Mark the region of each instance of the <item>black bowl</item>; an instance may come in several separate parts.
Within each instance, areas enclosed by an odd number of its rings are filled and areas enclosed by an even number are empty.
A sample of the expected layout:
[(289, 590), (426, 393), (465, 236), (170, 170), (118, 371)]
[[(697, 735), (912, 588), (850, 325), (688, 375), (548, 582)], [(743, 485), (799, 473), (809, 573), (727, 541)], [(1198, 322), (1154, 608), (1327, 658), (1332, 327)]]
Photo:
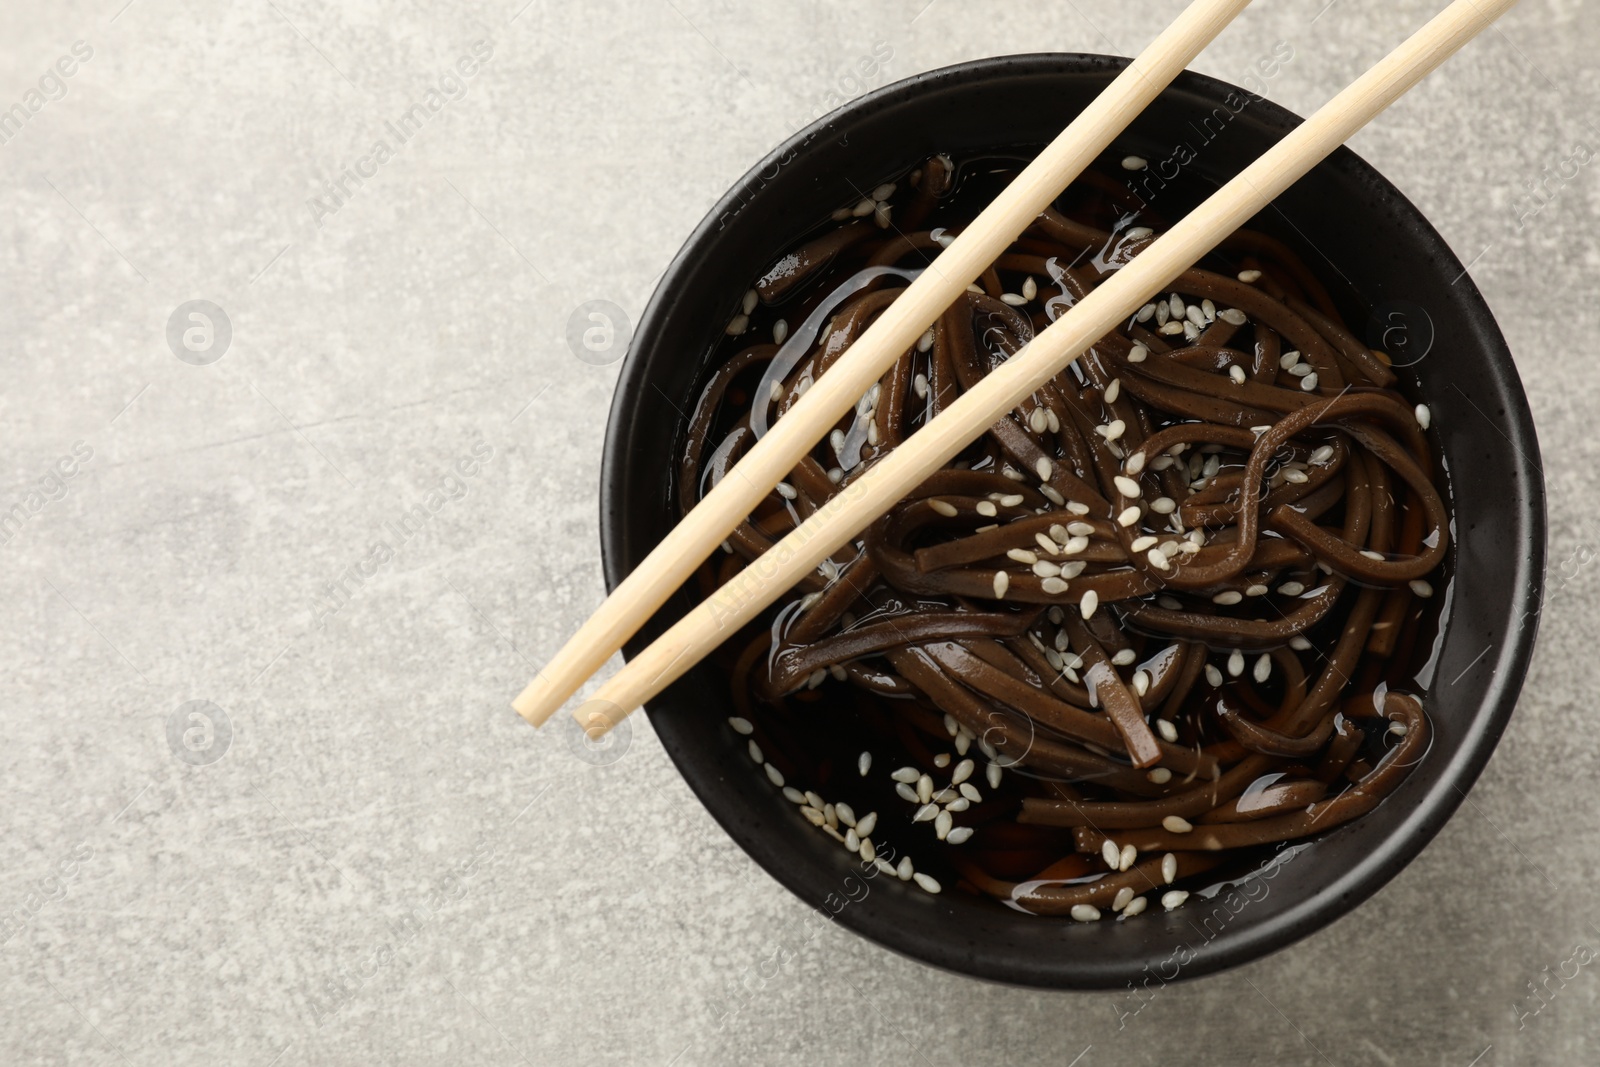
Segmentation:
[[(1128, 922), (1078, 923), (1027, 916), (955, 891), (932, 896), (891, 878), (864, 879), (856, 860), (808, 826), (744, 753), (744, 743), (725, 723), (732, 711), (725, 677), (702, 664), (648, 707), (653, 726), (691, 788), (734, 840), (811, 908), (898, 952), (960, 973), (1028, 986), (1098, 989), (1202, 975), (1258, 958), (1336, 920), (1394, 876), (1437, 833), (1480, 773), (1509, 719), (1531, 654), (1544, 576), (1545, 512), (1535, 430), (1511, 356), (1480, 294), (1444, 241), (1405, 197), (1355, 154), (1341, 148), (1251, 225), (1282, 237), (1333, 285), (1347, 320), (1387, 336), (1368, 338), (1412, 363), (1405, 386), (1430, 403), (1434, 443), (1447, 467), (1454, 520), (1453, 574), (1426, 702), (1436, 734), (1430, 753), (1380, 808), (1301, 849), (1281, 851), (1270, 878), (1256, 878), (1248, 896), (1234, 892)], [(1124, 59), (1055, 53), (983, 60), (919, 75), (863, 97), (794, 136), (749, 172), (698, 227), (660, 281), (622, 370), (606, 436), (601, 511), (606, 579), (613, 588), (675, 523), (673, 472), (687, 406), (707, 372), (711, 349), (744, 292), (780, 251), (837, 208), (937, 151), (962, 155), (1041, 146), (1114, 78)], [(1301, 120), (1278, 106), (1210, 78), (1185, 74), (1116, 141), (1115, 150), (1167, 162), (1181, 143), (1194, 150), (1156, 204), (1170, 218), (1229, 178)], [(627, 649), (636, 652), (692, 605), (682, 592)]]

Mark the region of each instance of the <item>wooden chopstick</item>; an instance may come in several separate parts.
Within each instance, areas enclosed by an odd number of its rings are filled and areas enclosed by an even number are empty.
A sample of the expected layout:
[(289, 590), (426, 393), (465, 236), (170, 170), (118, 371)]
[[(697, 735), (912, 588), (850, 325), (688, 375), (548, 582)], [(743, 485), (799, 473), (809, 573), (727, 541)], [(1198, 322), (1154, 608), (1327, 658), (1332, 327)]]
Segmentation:
[[(1342, 143), (1512, 6), (1517, 0), (1457, 0), (1090, 293), (1031, 342), (850, 484), (760, 558), (764, 565), (745, 568), (624, 667), (573, 713), (591, 737), (597, 737), (667, 686), (940, 467), (1103, 336), (1118, 328), (1133, 312), (1261, 210)], [(1068, 589), (1063, 604), (1077, 604)], [(1119, 498), (1119, 510), (1135, 502)]]
[(1194, 0), (923, 272), (849, 349), (759, 441), (611, 594), (516, 699), (512, 707), (538, 727), (629, 639), (886, 371), (971, 284), (1241, 10), (1251, 0)]

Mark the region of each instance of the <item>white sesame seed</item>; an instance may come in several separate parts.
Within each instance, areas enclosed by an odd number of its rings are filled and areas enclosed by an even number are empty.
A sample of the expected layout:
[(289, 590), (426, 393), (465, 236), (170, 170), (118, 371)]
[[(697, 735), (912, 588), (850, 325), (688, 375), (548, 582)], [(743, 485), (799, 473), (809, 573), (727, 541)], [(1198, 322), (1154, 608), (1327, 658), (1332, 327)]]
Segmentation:
[[(1147, 772), (1146, 776), (1148, 780), (1154, 784), (1160, 785), (1168, 783), (1171, 779), (1172, 773), (1169, 768), (1161, 767), (1156, 767)], [(1175, 740), (1175, 738), (1167, 740)]]
[(749, 317), (744, 314), (739, 314), (733, 317), (726, 328), (726, 333), (731, 336), (737, 336), (744, 333), (749, 328)]
[(1171, 566), (1167, 555), (1158, 549), (1152, 549), (1146, 556), (1149, 563), (1158, 570), (1168, 570)]
[(1039, 488), (1040, 493), (1057, 506), (1061, 506), (1065, 504), (1065, 499), (1058, 491), (1048, 484), (1041, 484)]
[(1137, 499), (1143, 494), (1139, 483), (1133, 479), (1122, 475), (1118, 475), (1113, 478), (1114, 485), (1119, 493), (1130, 499)]
[(1161, 824), (1163, 828), (1169, 832), (1179, 834), (1191, 832), (1194, 827), (1187, 820), (1179, 816), (1170, 815), (1163, 818)]
[(1213, 603), (1224, 606), (1231, 606), (1240, 603), (1243, 599), (1242, 594), (1234, 590), (1227, 590), (1217, 594), (1212, 597)]
[(1317, 389), (1319, 382), (1317, 374), (1313, 372), (1307, 375), (1301, 379), (1300, 388), (1304, 391), (1311, 392)]
[(1129, 228), (1124, 235), (1127, 240), (1141, 240), (1152, 236), (1154, 232), (1153, 228), (1142, 226)]
[(871, 812), (857, 822), (856, 827), (857, 831), (861, 836), (865, 837), (871, 834), (876, 828), (878, 816), (876, 812)]
[(1254, 597), (1266, 595), (1269, 590), (1268, 587), (1262, 584), (1256, 583), (1248, 586), (1245, 591), (1246, 596)]
[(1121, 849), (1116, 867), (1120, 871), (1127, 871), (1137, 859), (1137, 848), (1131, 844), (1124, 844)]
[(1122, 511), (1117, 517), (1117, 521), (1120, 526), (1125, 528), (1130, 527), (1137, 523), (1141, 517), (1142, 513), (1140, 507), (1134, 506)]
[(1013, 306), (1020, 306), (1028, 302), (1021, 294), (1006, 292), (1001, 294), (1000, 298), (1003, 303)]
[(776, 484), (775, 489), (780, 496), (787, 500), (792, 500), (796, 499), (798, 495), (794, 487), (787, 483), (781, 481)]
[(945, 840), (953, 826), (953, 816), (947, 811), (940, 811), (934, 819), (936, 836), (940, 840)]
[(748, 742), (747, 750), (752, 761), (758, 764), (764, 763), (764, 757), (761, 749), (757, 743), (753, 739)]
[(1100, 910), (1092, 905), (1082, 904), (1072, 905), (1070, 912), (1071, 919), (1081, 922), (1091, 922), (1099, 920), (1101, 916)]
[(1414, 414), (1417, 422), (1421, 429), (1425, 430), (1429, 429), (1431, 422), (1431, 410), (1426, 404), (1419, 404), (1415, 407)]
[(1409, 582), (1409, 587), (1416, 596), (1423, 598), (1427, 598), (1433, 595), (1433, 588), (1431, 584), (1425, 580), (1421, 579), (1416, 579)]
[(1021, 294), (1025, 301), (1032, 301), (1037, 296), (1038, 288), (1036, 281), (1032, 276), (1028, 276), (1024, 281), (1021, 290)]
[(1048, 421), (1044, 408), (1037, 408), (1029, 415), (1029, 426), (1032, 431), (1037, 434), (1043, 434), (1048, 428)]
[(800, 808), (800, 812), (804, 818), (814, 826), (820, 827), (825, 826), (825, 818), (823, 812), (808, 806)]
[(1143, 363), (1149, 354), (1149, 350), (1142, 344), (1134, 343), (1127, 358), (1129, 363)]
[(1113, 911), (1121, 912), (1131, 903), (1134, 897), (1134, 890), (1128, 886), (1123, 886), (1117, 893), (1113, 901), (1112, 907)]
[(970, 759), (963, 759), (955, 768), (952, 773), (951, 780), (952, 785), (958, 785), (969, 778), (975, 769), (975, 762)]
[(1093, 616), (1098, 606), (1099, 598), (1096, 590), (1090, 589), (1085, 592), (1080, 601), (1079, 606), (1082, 617), (1086, 620)]
[(938, 894), (941, 890), (940, 883), (932, 877), (922, 872), (915, 872), (913, 877), (917, 885), (925, 891), (931, 894)]
[(1148, 691), (1150, 683), (1150, 674), (1144, 670), (1135, 671), (1131, 684), (1136, 694), (1141, 697), (1145, 696)]
[(1067, 503), (1066, 510), (1073, 515), (1081, 516), (1089, 514), (1090, 509), (1087, 505), (1074, 501)]
[(1279, 361), (1280, 368), (1288, 370), (1299, 364), (1301, 357), (1301, 353), (1297, 350), (1289, 350), (1280, 354)]
[(1252, 269), (1239, 272), (1237, 276), (1239, 281), (1248, 284), (1252, 284), (1261, 278), (1263, 272)]
[(1269, 654), (1263, 653), (1258, 658), (1254, 666), (1252, 676), (1257, 683), (1264, 683), (1270, 675), (1272, 662)]
[(897, 867), (896, 873), (898, 878), (903, 881), (909, 881), (913, 876), (914, 867), (910, 856), (904, 856), (901, 860)]
[(748, 736), (752, 734), (754, 729), (753, 724), (743, 717), (734, 716), (728, 719), (730, 726), (738, 733), (742, 735)]
[(1117, 868), (1120, 853), (1117, 844), (1108, 838), (1101, 846), (1101, 856), (1107, 866), (1114, 870)]
[(1132, 171), (1143, 170), (1148, 166), (1147, 160), (1142, 157), (1135, 155), (1127, 155), (1121, 162), (1123, 169)]
[(997, 762), (990, 762), (986, 768), (986, 780), (991, 789), (998, 789), (1002, 778), (1002, 766)]
[(1230, 654), (1227, 661), (1227, 671), (1230, 676), (1237, 677), (1242, 674), (1244, 667), (1244, 658), (1240, 650), (1234, 649)]
[(874, 217), (874, 221), (879, 228), (886, 229), (890, 225), (891, 210), (890, 206), (882, 203), (875, 204)]
[(863, 198), (853, 207), (852, 214), (856, 217), (864, 217), (869, 214), (872, 214), (876, 208), (876, 204), (874, 200), (870, 198)]
[(917, 793), (913, 786), (903, 783), (897, 783), (895, 789), (896, 793), (904, 800), (908, 803), (919, 803)]
[(1216, 317), (1231, 325), (1240, 326), (1244, 325), (1248, 320), (1244, 312), (1236, 308), (1230, 308), (1217, 312)]
[(1009, 587), (1010, 581), (1008, 573), (1002, 570), (994, 572), (993, 581), (993, 589), (996, 599), (1003, 599)]
[(1181, 890), (1171, 890), (1162, 895), (1161, 902), (1164, 908), (1169, 911), (1181, 906), (1188, 898), (1189, 894), (1185, 891)]
[(783, 776), (779, 770), (769, 762), (764, 764), (764, 768), (768, 778), (777, 787), (782, 788), (785, 784)]
[(1070, 536), (1066, 544), (1060, 547), (1059, 552), (1064, 555), (1071, 555), (1080, 553), (1088, 547), (1088, 537), (1083, 535)]
[(1043, 578), (1041, 582), (1041, 590), (1046, 593), (1052, 595), (1058, 595), (1066, 592), (1069, 587), (1068, 583), (1060, 578), (1052, 576)]
[(913, 784), (921, 777), (921, 772), (915, 768), (910, 766), (904, 766), (892, 772), (890, 776), (894, 781), (902, 783)]
[(996, 501), (1000, 506), (1011, 507), (1016, 507), (1022, 505), (1025, 499), (1023, 495), (1019, 494), (1006, 494), (997, 496)]
[(1175, 743), (1178, 739), (1178, 733), (1174, 723), (1164, 718), (1156, 721), (1157, 729), (1163, 740), (1169, 743)]
[(839, 824), (835, 805), (830, 803), (825, 805), (823, 809), (826, 821), (831, 826), (837, 828)]
[(1186, 317), (1187, 308), (1183, 300), (1176, 292), (1169, 294), (1168, 303), (1169, 311), (1173, 319), (1182, 319)]
[(912, 822), (917, 823), (930, 821), (936, 818), (940, 812), (939, 805), (929, 802), (925, 802), (917, 811), (913, 816)]
[(1171, 884), (1177, 876), (1178, 867), (1175, 854), (1169, 852), (1164, 854), (1161, 864), (1161, 876), (1164, 884)]
[(1241, 385), (1245, 384), (1247, 377), (1243, 367), (1237, 364), (1233, 364), (1229, 370), (1229, 376), (1235, 383)]
[(991, 501), (981, 501), (976, 504), (975, 509), (978, 514), (985, 517), (993, 517), (997, 516), (997, 509), (995, 503)]
[(1155, 546), (1158, 542), (1158, 538), (1152, 535), (1143, 535), (1132, 542), (1130, 546), (1130, 550), (1135, 553), (1143, 552)]
[(804, 794), (790, 786), (785, 786), (782, 791), (784, 797), (792, 803), (799, 805), (803, 805), (807, 802)]
[(1007, 556), (1014, 561), (1030, 566), (1039, 562), (1038, 554), (1026, 549), (1014, 548), (1007, 551)]
[(1118, 651), (1111, 659), (1112, 665), (1125, 666), (1134, 662), (1137, 657), (1136, 653), (1133, 649), (1129, 648)]
[(839, 821), (852, 828), (857, 827), (857, 822), (852, 808), (847, 803), (841, 802), (834, 805)]
[(928, 502), (930, 507), (937, 513), (946, 517), (955, 517), (958, 513), (958, 509), (953, 505), (945, 501), (935, 498), (930, 498)]
[(1323, 445), (1312, 452), (1309, 458), (1309, 462), (1315, 465), (1319, 465), (1328, 461), (1334, 455), (1334, 448), (1330, 445)]
[(972, 783), (964, 781), (959, 786), (959, 790), (964, 800), (973, 803), (977, 803), (982, 801), (982, 795)]
[(954, 845), (958, 845), (963, 844), (973, 836), (974, 829), (970, 827), (955, 827), (950, 830), (946, 836), (947, 843)]
[(1164, 595), (1157, 598), (1157, 604), (1164, 609), (1174, 611), (1182, 610), (1183, 604), (1174, 597)]
[(1139, 309), (1135, 316), (1135, 322), (1142, 323), (1148, 322), (1151, 317), (1156, 313), (1156, 305), (1152, 303), (1145, 305)]
[(1203, 310), (1203, 306), (1199, 306), (1191, 304), (1186, 308), (1185, 317), (1188, 322), (1198, 327), (1202, 327), (1207, 324), (1205, 311)]
[(1304, 651), (1308, 650), (1312, 647), (1310, 641), (1303, 636), (1298, 634), (1290, 638), (1289, 643), (1290, 648), (1299, 651)]
[(1132, 917), (1144, 912), (1148, 904), (1147, 898), (1143, 896), (1135, 896), (1125, 907), (1122, 913), (1124, 917)]
[(1385, 561), (1384, 555), (1378, 552), (1371, 550), (1361, 550), (1360, 553), (1363, 557), (1376, 561)]
[(1224, 681), (1222, 673), (1213, 664), (1206, 664), (1204, 673), (1207, 679), (1208, 683), (1214, 687), (1218, 687), (1222, 685)]
[(848, 828), (845, 834), (844, 844), (847, 850), (853, 852), (859, 852), (861, 842), (859, 836), (854, 828)]
[(1049, 458), (1040, 456), (1037, 460), (1035, 466), (1035, 471), (1041, 481), (1048, 482), (1053, 473), (1053, 463)]
[(872, 193), (872, 198), (876, 201), (886, 201), (893, 195), (897, 187), (895, 183), (885, 183), (876, 187)]

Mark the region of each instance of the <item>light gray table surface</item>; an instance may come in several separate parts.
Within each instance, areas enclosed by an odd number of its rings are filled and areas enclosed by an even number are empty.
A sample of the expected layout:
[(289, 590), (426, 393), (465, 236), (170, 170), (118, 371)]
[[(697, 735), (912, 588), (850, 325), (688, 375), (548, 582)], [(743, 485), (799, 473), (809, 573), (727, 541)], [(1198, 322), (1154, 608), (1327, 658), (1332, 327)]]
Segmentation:
[[(620, 760), (598, 767), (574, 757), (564, 723), (536, 733), (507, 708), (509, 697), (601, 598), (595, 501), (601, 437), (617, 368), (578, 361), (563, 338), (574, 307), (606, 298), (637, 318), (655, 279), (717, 194), (827, 102), (958, 60), (1037, 49), (1135, 53), (1182, 7), (1176, 0), (733, 4), (722, 0), (319, 2), (315, 0), (75, 0), (0, 7), (0, 109), (23, 108), (0, 141), (0, 452), (4, 457), (0, 646), (0, 1062), (84, 1064), (1083, 1064), (1584, 1064), (1600, 1058), (1600, 966), (1567, 963), (1600, 943), (1596, 902), (1600, 566), (1596, 422), (1600, 177), (1584, 166), (1529, 220), (1527, 184), (1600, 140), (1600, 32), (1593, 3), (1530, 0), (1352, 142), (1431, 217), (1487, 296), (1515, 353), (1539, 428), (1549, 494), (1551, 599), (1519, 712), (1471, 798), (1418, 859), (1349, 918), (1253, 966), (1165, 990), (1137, 1016), (1119, 1019), (1119, 997), (1018, 991), (929, 970), (834, 927), (773, 974), (764, 964), (799, 928), (805, 907), (745, 858), (693, 799), (641, 717)], [(1268, 95), (1307, 114), (1437, 7), (1421, 0), (1260, 0), (1195, 65), (1232, 81), (1279, 39), (1296, 50)], [(379, 165), (371, 148), (465, 58), (424, 124)], [(189, 336), (186, 303), (203, 298), (223, 309), (232, 337)], [(324, 182), (357, 165), (371, 175), (335, 199)], [(859, 59), (892, 53), (865, 79)]]

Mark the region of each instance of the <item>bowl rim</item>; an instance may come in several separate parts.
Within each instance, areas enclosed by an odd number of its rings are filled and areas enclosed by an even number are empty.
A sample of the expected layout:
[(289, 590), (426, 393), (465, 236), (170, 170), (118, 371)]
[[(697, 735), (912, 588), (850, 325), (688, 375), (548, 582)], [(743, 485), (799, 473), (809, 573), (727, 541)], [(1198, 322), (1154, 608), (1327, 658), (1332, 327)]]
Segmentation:
[[(1427, 846), (1457, 809), (1485, 767), (1512, 714), (1531, 659), (1543, 598), (1547, 525), (1544, 481), (1535, 429), (1525, 393), (1510, 352), (1483, 295), (1441, 235), (1400, 189), (1346, 146), (1318, 165), (1344, 167), (1394, 200), (1397, 211), (1414, 219), (1416, 249), (1455, 270), (1467, 284), (1468, 332), (1482, 339), (1486, 369), (1505, 404), (1503, 431), (1518, 444), (1526, 491), (1514, 494), (1513, 525), (1527, 531), (1528, 542), (1516, 553), (1509, 618), (1515, 619), (1462, 741), (1431, 787), (1395, 827), (1359, 861), (1286, 910), (1261, 922), (1226, 929), (1171, 981), (1195, 979), (1263, 957), (1337, 921), (1381, 888)], [(627, 576), (622, 517), (633, 504), (621, 495), (635, 413), (649, 383), (641, 348), (667, 317), (679, 277), (693, 267), (699, 248), (740, 210), (771, 168), (781, 166), (829, 128), (936, 86), (978, 87), (990, 79), (1023, 74), (1116, 74), (1129, 59), (1092, 53), (1019, 53), (983, 58), (921, 72), (859, 96), (784, 139), (743, 175), (700, 221), (658, 279), (618, 374), (604, 439), (599, 504), (603, 571), (609, 593)], [(863, 937), (907, 957), (965, 976), (1032, 988), (1103, 990), (1123, 986), (1077, 973), (1070, 966), (1033, 968), (1020, 973), (977, 964), (969, 950), (897, 937), (893, 925), (862, 909), (846, 908), (833, 918)], [(708, 800), (709, 784), (679, 758), (688, 751), (659, 697), (645, 711), (675, 766), (706, 809), (751, 858), (809, 907), (804, 879), (782, 860), (786, 849), (745, 832), (733, 816)], [(1247, 90), (1193, 71), (1182, 73), (1162, 95), (1179, 90), (1216, 101)], [(1253, 92), (1250, 103), (1271, 124), (1286, 130), (1304, 120)], [(624, 651), (628, 656), (641, 647), (636, 637)]]

